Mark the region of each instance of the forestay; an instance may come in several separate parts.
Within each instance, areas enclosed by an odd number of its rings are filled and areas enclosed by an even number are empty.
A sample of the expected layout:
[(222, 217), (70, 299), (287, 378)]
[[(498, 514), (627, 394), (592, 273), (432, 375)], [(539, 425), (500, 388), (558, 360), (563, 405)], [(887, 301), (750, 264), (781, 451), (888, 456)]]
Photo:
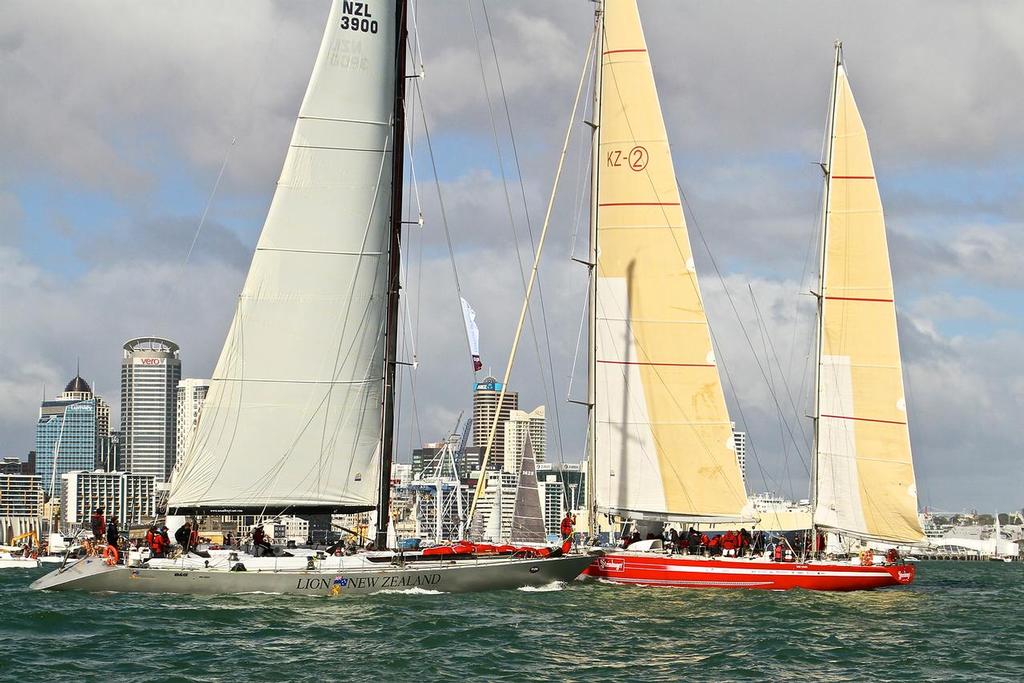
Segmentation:
[(217, 364), (192, 447), (181, 459), (172, 482), (169, 508), (236, 509), (313, 508), (339, 510), (369, 509), (374, 505), (381, 420), (387, 263), (391, 184), (392, 127), (396, 64), (394, 2), (371, 0), (367, 2), (334, 2), (279, 180), (221, 355)]
[(893, 289), (882, 208), (866, 133), (843, 66), (838, 64), (835, 84), (823, 267), (822, 330), (820, 364), (816, 499), (814, 518), (815, 524), (884, 540), (912, 542), (925, 538), (917, 516), (917, 499), (904, 392)]
[(597, 216), (597, 263), (595, 356), (595, 495), (599, 509), (633, 517), (670, 518), (676, 517), (739, 518), (747, 500), (734, 449), (733, 437), (694, 264), (664, 122), (635, 0), (610, 0), (605, 3), (599, 116)]

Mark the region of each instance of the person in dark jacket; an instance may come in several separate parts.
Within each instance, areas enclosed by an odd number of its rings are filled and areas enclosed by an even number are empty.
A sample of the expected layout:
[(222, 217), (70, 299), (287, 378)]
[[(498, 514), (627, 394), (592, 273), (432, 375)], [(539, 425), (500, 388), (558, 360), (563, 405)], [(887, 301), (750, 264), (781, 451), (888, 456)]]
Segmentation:
[(691, 555), (699, 555), (701, 552), (701, 536), (695, 529), (691, 527), (688, 533), (687, 541), (688, 545), (688, 553)]
[(192, 528), (190, 522), (186, 521), (185, 524), (176, 531), (174, 537), (176, 542), (182, 547), (183, 553), (188, 553), (190, 549), (190, 541), (192, 537)]
[(262, 526), (258, 526), (252, 531), (253, 545), (253, 553), (256, 557), (265, 556), (269, 556), (273, 557), (275, 555), (273, 547), (269, 542), (266, 537), (264, 530)]
[(116, 519), (112, 517), (109, 521), (106, 528), (106, 538), (108, 545), (118, 548), (119, 546), (119, 532)]
[(99, 541), (104, 538), (106, 529), (106, 522), (103, 508), (97, 508), (91, 517), (90, 523), (93, 536), (96, 541)]

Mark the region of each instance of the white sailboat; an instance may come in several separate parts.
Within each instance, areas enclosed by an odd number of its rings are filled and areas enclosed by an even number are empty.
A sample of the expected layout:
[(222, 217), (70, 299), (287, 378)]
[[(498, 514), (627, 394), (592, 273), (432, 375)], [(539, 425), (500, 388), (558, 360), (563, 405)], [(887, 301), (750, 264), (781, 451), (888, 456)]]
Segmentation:
[[(376, 511), (376, 546), (387, 547), (396, 358), (406, 45), (406, 0), (335, 0), (270, 209), (216, 369), (195, 438), (174, 474), (168, 506), (169, 514), (325, 514)], [(208, 559), (152, 560), (131, 567), (90, 558), (42, 577), (32, 585), (38, 589), (192, 593), (267, 592), (345, 594), (414, 587), (450, 592), (538, 585), (574, 579), (591, 561), (584, 557), (457, 557), (379, 552), (337, 557), (315, 552), (293, 558), (240, 558), (227, 550)]]
[[(601, 30), (595, 88), (591, 235), (590, 388), (591, 519), (603, 514), (655, 530), (674, 522), (741, 526), (748, 501), (735, 455), (732, 431), (704, 309), (651, 64), (635, 0), (603, 0), (597, 10)], [(918, 521), (884, 221), (866, 137), (837, 46), (829, 123), (822, 247), (813, 491), (813, 525), (861, 537), (908, 544), (924, 539)], [(900, 562), (843, 564), (823, 561), (773, 562), (764, 557), (732, 558), (668, 555), (654, 541), (607, 553), (586, 571), (589, 575), (620, 583), (693, 587), (849, 590), (910, 583), (915, 569)]]

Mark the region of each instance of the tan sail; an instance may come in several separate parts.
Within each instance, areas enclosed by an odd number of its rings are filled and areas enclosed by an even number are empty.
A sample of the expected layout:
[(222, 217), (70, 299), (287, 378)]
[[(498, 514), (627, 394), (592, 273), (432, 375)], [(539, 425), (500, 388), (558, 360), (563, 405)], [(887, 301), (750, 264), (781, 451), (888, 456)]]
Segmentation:
[(917, 515), (917, 500), (899, 348), (893, 288), (882, 208), (866, 134), (842, 63), (837, 65), (835, 87), (824, 251), (817, 450), (815, 524), (874, 538), (905, 542), (921, 541), (924, 537)]
[(597, 159), (597, 264), (594, 389), (595, 415), (594, 454), (595, 494), (599, 509), (638, 518), (708, 517), (739, 518), (747, 499), (734, 451), (733, 436), (692, 257), (666, 131), (635, 0), (609, 0), (605, 4)]

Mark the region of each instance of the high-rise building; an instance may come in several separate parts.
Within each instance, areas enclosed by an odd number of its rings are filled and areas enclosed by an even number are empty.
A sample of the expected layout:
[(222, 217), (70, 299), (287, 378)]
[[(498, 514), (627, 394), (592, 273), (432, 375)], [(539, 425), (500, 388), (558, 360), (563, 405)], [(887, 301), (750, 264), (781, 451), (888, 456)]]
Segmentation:
[(190, 446), (200, 418), (200, 410), (209, 390), (210, 380), (188, 378), (179, 381), (177, 386), (176, 407), (176, 451), (177, 457), (184, 457), (187, 453)]
[(536, 462), (539, 464), (545, 462), (546, 444), (546, 430), (545, 407), (541, 405), (529, 413), (518, 409), (510, 411), (509, 417), (504, 426), (505, 434), (504, 442), (506, 455), (504, 466), (508, 471), (515, 472), (519, 471), (523, 450), (527, 434), (529, 434)]
[(742, 479), (745, 484), (746, 451), (747, 437), (746, 432), (734, 431), (733, 434), (736, 458), (740, 469)]
[(0, 542), (9, 543), (16, 536), (33, 531), (39, 532), (39, 522), (43, 515), (43, 491), (41, 485), (41, 478), (37, 475), (11, 474), (0, 474)]
[(99, 444), (97, 457), (95, 465), (95, 469), (106, 471), (123, 471), (124, 467), (122, 445), (122, 432), (118, 431), (111, 431), (106, 438)]
[(550, 533), (558, 534), (561, 520), (568, 508), (575, 512), (586, 510), (586, 466), (582, 463), (564, 463), (559, 465), (544, 463), (537, 466), (536, 472), (540, 489), (546, 530)]
[[(498, 409), (498, 404), (503, 385), (493, 377), (486, 377), (483, 382), (475, 384), (473, 399), (473, 425), (471, 445), (482, 449), (486, 448), (489, 432)], [(504, 467), (505, 451), (505, 432), (504, 425), (507, 421), (512, 410), (518, 410), (518, 392), (507, 391), (503, 401), (488, 463), (488, 470), (499, 470)]]
[(76, 469), (93, 468), (104, 441), (108, 436), (106, 430), (109, 424), (109, 407), (101, 397), (95, 396), (90, 386), (79, 374), (67, 384), (60, 397), (42, 402), (36, 428), (35, 442), (36, 460), (36, 473), (40, 475), (43, 488), (48, 495), (58, 494), (59, 478), (63, 473)]
[[(504, 542), (510, 540), (519, 477), (517, 473), (489, 470), (481, 475), (486, 477), (486, 483), (476, 510), (480, 517), (479, 526), (483, 539), (492, 542)], [(492, 521), (494, 514), (500, 514), (500, 519)]]
[(72, 471), (62, 475), (61, 498), (61, 509), (64, 525), (79, 526), (87, 524), (93, 511), (98, 508), (103, 508), (108, 518), (116, 518), (121, 526), (149, 521), (156, 516), (156, 489), (154, 476), (133, 474), (121, 472), (85, 471)]
[(133, 474), (153, 476), (158, 483), (167, 481), (176, 459), (176, 390), (181, 377), (181, 366), (179, 348), (173, 341), (155, 337), (140, 337), (124, 343), (121, 370), (121, 424), (123, 456), (126, 470)]

